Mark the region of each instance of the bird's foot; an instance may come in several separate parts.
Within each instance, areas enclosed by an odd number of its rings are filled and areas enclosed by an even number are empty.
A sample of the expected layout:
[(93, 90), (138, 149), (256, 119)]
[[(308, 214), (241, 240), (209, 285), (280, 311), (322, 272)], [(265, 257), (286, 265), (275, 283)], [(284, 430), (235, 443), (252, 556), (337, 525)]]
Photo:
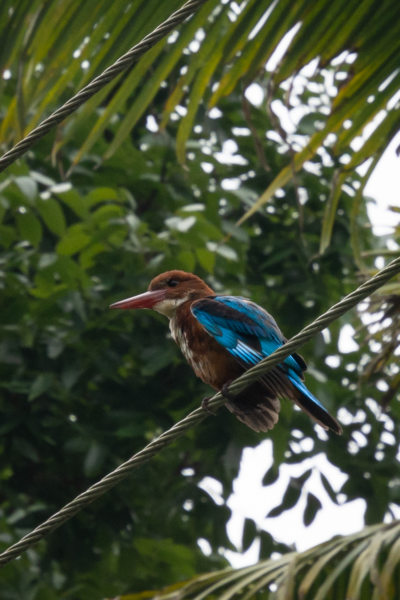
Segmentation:
[(234, 402), (235, 398), (235, 396), (229, 391), (229, 387), (231, 384), (233, 380), (229, 380), (224, 384), (220, 390), (221, 395), (227, 400), (233, 402)]
[[(234, 380), (229, 380), (222, 386), (220, 390), (219, 390), (221, 394), (228, 403), (230, 402), (234, 402), (235, 398), (235, 396), (229, 392), (229, 386), (232, 382)], [(215, 416), (216, 414), (217, 413), (210, 409), (209, 404), (210, 401), (212, 397), (204, 397), (201, 403), (201, 407), (207, 412)]]
[(216, 415), (216, 412), (215, 412), (209, 408), (209, 403), (212, 397), (206, 397), (202, 399), (201, 406), (203, 409), (205, 411), (210, 414), (214, 416)]

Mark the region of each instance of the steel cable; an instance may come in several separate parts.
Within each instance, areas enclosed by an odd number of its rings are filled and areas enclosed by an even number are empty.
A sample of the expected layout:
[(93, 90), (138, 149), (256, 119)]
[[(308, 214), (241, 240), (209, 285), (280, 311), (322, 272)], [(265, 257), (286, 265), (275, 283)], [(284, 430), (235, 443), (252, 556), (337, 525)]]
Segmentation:
[[(138, 452), (116, 469), (90, 487), (17, 542), (0, 554), (0, 565), (5, 564), (39, 541), (43, 537), (58, 527), (122, 480), (135, 468), (147, 461), (159, 451), (174, 441), (188, 429), (205, 418), (208, 413), (202, 408), (197, 408)], [(247, 371), (229, 386), (228, 392), (234, 395), (238, 393), (276, 364), (280, 362), (316, 333), (322, 330), (330, 323), (338, 318), (368, 296), (396, 274), (400, 272), (400, 256), (375, 275), (349, 294), (297, 334), (279, 349), (262, 361)], [(222, 395), (218, 392), (209, 400), (208, 409), (218, 409), (224, 402)]]

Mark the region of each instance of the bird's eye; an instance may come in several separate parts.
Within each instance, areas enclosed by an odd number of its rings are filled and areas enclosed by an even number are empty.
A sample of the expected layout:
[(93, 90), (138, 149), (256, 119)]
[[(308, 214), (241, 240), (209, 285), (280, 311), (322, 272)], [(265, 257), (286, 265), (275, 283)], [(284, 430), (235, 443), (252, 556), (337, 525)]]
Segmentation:
[(170, 287), (175, 287), (177, 286), (179, 282), (177, 280), (170, 278), (172, 279), (167, 280), (167, 286)]

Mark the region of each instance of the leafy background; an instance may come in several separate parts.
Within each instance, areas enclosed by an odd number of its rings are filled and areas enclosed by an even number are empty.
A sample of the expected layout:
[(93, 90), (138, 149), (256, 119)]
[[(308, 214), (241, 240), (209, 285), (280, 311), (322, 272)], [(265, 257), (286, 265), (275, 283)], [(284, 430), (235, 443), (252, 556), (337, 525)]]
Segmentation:
[[(295, 333), (376, 270), (386, 257), (398, 251), (399, 228), (387, 238), (373, 235), (363, 190), (371, 171), (399, 127), (398, 10), (396, 2), (326, 3), (249, 1), (240, 3), (210, 0), (177, 32), (158, 44), (136, 64), (0, 175), (1, 312), (0, 373), (1, 438), (0, 447), (0, 541), (3, 549), (196, 406), (208, 390), (196, 380), (168, 336), (165, 320), (157, 314), (110, 314), (106, 308), (111, 301), (145, 290), (151, 277), (172, 267), (195, 271), (219, 291), (248, 296), (273, 312), (288, 337)], [(154, 588), (226, 565), (224, 550), (235, 549), (226, 534), (229, 500), (243, 447), (258, 445), (260, 438), (222, 410), (33, 549), (1, 572), (2, 599), (100, 598)], [(364, 304), (364, 314), (354, 310), (301, 349), (309, 365), (308, 386), (346, 424), (343, 438), (325, 435), (288, 403), (283, 404), (279, 425), (268, 436), (273, 442), (273, 466), (265, 473), (264, 487), (279, 479), (282, 464), (298, 464), (320, 452), (347, 477), (339, 490), (321, 470), (321, 480), (331, 498), (340, 504), (360, 497), (366, 501), (365, 523), (378, 523), (396, 513), (400, 498), (397, 452), (400, 437), (398, 392), (400, 377), (396, 356), (399, 322), (398, 278)], [(0, 6), (1, 49), (0, 139), (4, 150), (179, 6), (179, 2), (79, 3), (75, 0), (8, 1)], [(262, 559), (288, 549), (248, 518), (242, 533), (242, 551), (260, 538)], [(310, 474), (305, 468), (302, 476), (290, 481), (283, 498), (276, 498), (276, 517), (295, 505)], [(353, 326), (359, 348), (343, 356), (337, 346), (343, 325)], [(198, 484), (208, 475), (221, 482), (223, 503), (218, 503)], [(317, 497), (309, 497), (303, 520), (309, 525), (322, 507)], [(281, 40), (288, 47), (280, 62), (274, 53)], [(200, 551), (199, 538), (209, 543), (209, 556)]]

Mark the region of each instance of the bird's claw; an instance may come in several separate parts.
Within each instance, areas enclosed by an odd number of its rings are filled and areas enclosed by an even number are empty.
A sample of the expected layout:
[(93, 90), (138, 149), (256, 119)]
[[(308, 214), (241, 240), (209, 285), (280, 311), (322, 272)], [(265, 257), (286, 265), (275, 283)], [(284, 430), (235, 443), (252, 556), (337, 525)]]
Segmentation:
[(202, 406), (203, 410), (210, 414), (214, 416), (217, 414), (209, 408), (209, 403), (211, 399), (211, 397), (204, 397), (201, 403), (201, 408)]
[[(232, 382), (232, 380), (229, 380), (223, 385), (219, 391), (224, 398), (226, 400), (229, 402), (233, 402), (235, 398), (229, 391), (229, 386)], [(215, 416), (216, 412), (212, 411), (209, 407), (209, 403), (212, 397), (204, 397), (201, 403), (201, 407), (207, 412)]]
[(229, 391), (229, 387), (232, 382), (232, 380), (230, 380), (225, 383), (220, 390), (221, 395), (227, 400), (229, 401), (233, 401), (235, 400), (235, 396)]

